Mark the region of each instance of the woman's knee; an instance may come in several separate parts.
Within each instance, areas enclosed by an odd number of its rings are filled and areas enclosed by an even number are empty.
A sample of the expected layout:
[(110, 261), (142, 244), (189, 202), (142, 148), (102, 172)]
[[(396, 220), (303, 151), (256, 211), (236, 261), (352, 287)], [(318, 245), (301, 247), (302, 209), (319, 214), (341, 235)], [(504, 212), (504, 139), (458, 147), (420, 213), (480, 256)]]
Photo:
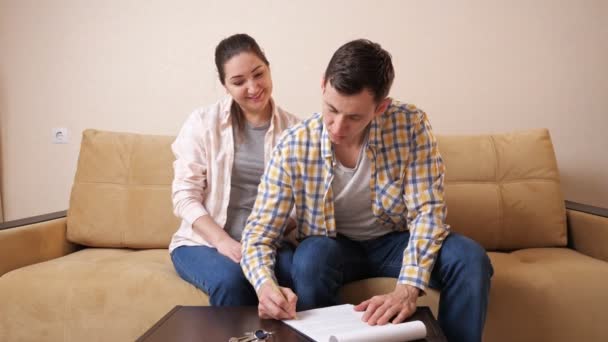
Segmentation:
[(218, 272), (218, 277), (212, 281), (208, 282), (207, 291), (206, 291), (210, 297), (211, 304), (217, 306), (242, 305), (257, 305), (257, 296), (253, 287), (244, 276), (241, 270), (237, 271), (227, 272)]
[(245, 277), (240, 267), (240, 265), (220, 255), (217, 251), (203, 248), (187, 248), (181, 247), (173, 251), (172, 255), (172, 260), (175, 268), (180, 277), (209, 295), (211, 304), (214, 305), (255, 305), (257, 302), (257, 297), (253, 288)]
[(232, 288), (237, 289), (245, 287), (251, 287), (249, 282), (243, 274), (242, 270), (238, 269), (234, 269), (229, 271), (218, 272), (217, 286), (220, 287), (229, 289)]

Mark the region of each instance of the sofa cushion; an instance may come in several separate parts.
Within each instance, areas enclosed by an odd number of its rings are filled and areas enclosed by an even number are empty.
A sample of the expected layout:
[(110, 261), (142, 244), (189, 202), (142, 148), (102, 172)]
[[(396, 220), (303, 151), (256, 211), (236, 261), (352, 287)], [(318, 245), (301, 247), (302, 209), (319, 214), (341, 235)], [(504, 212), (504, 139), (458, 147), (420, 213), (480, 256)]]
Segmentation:
[(83, 134), (77, 169), (70, 200), (67, 224), (67, 236), (70, 241), (88, 246), (101, 247), (165, 248), (179, 224), (179, 220), (172, 214), (171, 193), (171, 184), (173, 176), (172, 162), (174, 158), (170, 148), (173, 137), (109, 132), (86, 130)]
[[(488, 253), (495, 271), (492, 281), (487, 318), (484, 333), (484, 341), (502, 342), (521, 341), (596, 341), (605, 340), (604, 315), (606, 304), (605, 285), (608, 280), (608, 263), (586, 256), (568, 248), (535, 248), (516, 251), (511, 253), (493, 252)], [(390, 292), (394, 289), (396, 278), (370, 278), (346, 284), (341, 290), (341, 300), (355, 305), (372, 296)], [(429, 288), (428, 295), (418, 298), (417, 306), (429, 306), (437, 318), (440, 293)]]
[(155, 249), (136, 251), (126, 249), (88, 248), (60, 258), (11, 271), (0, 278), (0, 300), (3, 317), (0, 321), (0, 341), (112, 341), (135, 340), (171, 309), (176, 305), (208, 305), (208, 297), (202, 292), (180, 278), (174, 270), (167, 249)]
[[(608, 281), (608, 263), (586, 256), (568, 248), (535, 248), (521, 250), (510, 253), (489, 253), (495, 271), (492, 281), (487, 318), (485, 328), (484, 341), (600, 341), (606, 339), (604, 318), (606, 307), (605, 285)], [(504, 332), (509, 332), (507, 337)]]
[(488, 250), (512, 250), (524, 248), (565, 246), (567, 241), (565, 208), (560, 186), (559, 174), (551, 140), (547, 129), (504, 134), (469, 136), (438, 136), (438, 145), (446, 167), (445, 195), (448, 211), (447, 221), (454, 230), (470, 237), (479, 242)]

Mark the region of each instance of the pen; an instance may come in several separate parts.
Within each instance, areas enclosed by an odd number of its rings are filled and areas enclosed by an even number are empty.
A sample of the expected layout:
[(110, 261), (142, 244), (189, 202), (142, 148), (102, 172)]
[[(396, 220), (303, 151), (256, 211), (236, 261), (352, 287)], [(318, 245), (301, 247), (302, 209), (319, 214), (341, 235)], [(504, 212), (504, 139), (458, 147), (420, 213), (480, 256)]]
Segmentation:
[[(274, 281), (270, 281), (271, 284), (274, 290), (278, 292), (283, 298), (287, 303), (288, 301), (283, 293)], [(294, 312), (294, 318), (292, 319), (297, 319), (297, 313)]]

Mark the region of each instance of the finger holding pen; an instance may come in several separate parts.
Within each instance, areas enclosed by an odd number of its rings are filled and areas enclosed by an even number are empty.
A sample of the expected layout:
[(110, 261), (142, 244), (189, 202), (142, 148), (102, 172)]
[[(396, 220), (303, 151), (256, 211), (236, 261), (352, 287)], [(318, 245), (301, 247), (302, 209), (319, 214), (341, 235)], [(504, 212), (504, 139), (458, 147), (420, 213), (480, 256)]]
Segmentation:
[(258, 306), (258, 313), (261, 318), (270, 318), (282, 320), (283, 319), (296, 319), (296, 309), (297, 297), (290, 288), (277, 286), (273, 281), (266, 281), (260, 288), (258, 292), (259, 305)]
[(287, 301), (289, 310), (288, 311), (291, 317), (291, 319), (297, 319), (296, 307), (297, 301), (297, 296), (290, 288), (284, 287), (279, 287), (275, 285), (275, 286), (282, 294), (286, 301)]

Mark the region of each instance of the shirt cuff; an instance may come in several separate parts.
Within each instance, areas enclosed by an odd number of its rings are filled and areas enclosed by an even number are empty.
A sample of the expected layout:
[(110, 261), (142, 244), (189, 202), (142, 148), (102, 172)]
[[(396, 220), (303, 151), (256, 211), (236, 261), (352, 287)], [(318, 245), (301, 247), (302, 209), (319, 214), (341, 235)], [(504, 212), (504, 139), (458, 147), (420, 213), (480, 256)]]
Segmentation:
[(194, 203), (185, 208), (183, 216), (183, 219), (191, 225), (199, 218), (203, 216), (208, 215), (208, 213), (204, 208), (202, 205), (198, 205)]
[(255, 278), (254, 287), (256, 291), (257, 292), (258, 292), (260, 288), (266, 281), (270, 281), (278, 285), (278, 283), (275, 278), (273, 274), (266, 269), (265, 268), (258, 271)]
[(430, 270), (417, 266), (407, 265), (402, 267), (398, 280), (398, 284), (405, 284), (413, 286), (417, 288), (422, 292), (426, 292), (430, 280), (431, 272)]

